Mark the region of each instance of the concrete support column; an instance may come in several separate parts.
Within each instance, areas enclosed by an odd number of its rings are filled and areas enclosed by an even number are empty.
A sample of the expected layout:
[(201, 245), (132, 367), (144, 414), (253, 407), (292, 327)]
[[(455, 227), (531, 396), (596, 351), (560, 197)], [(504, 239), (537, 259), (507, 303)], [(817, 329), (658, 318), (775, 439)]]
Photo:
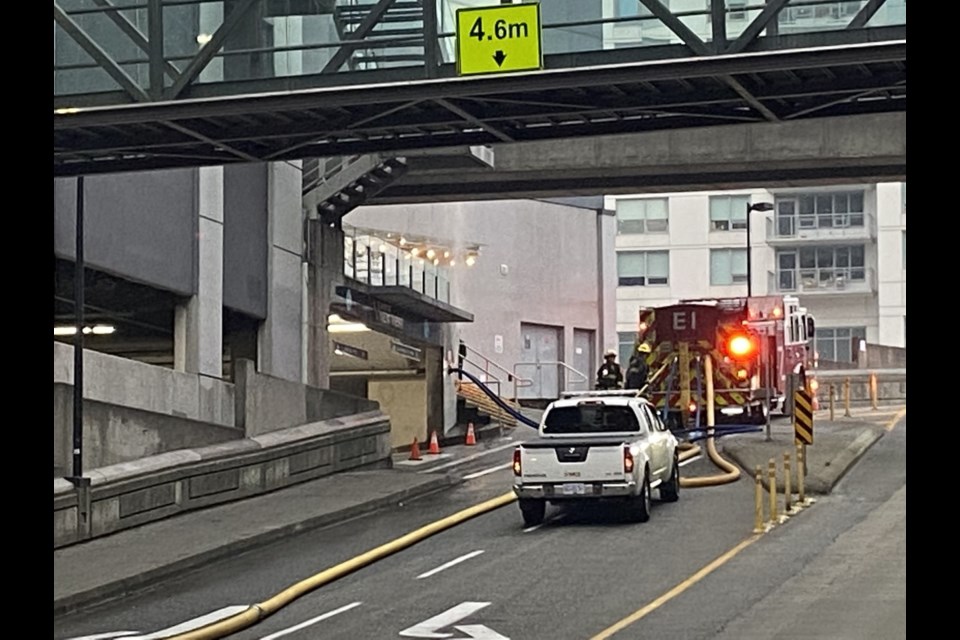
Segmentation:
[(446, 411), (445, 388), (447, 381), (444, 374), (444, 352), (442, 347), (425, 347), (423, 351), (425, 363), (426, 393), (427, 410), (426, 414), (428, 428), (435, 428), (445, 435), (456, 422), (455, 411), (452, 416)]
[(186, 304), (178, 306), (175, 313), (175, 368), (181, 371), (219, 378), (223, 375), (222, 295), (223, 281), (223, 167), (207, 167), (198, 169), (197, 293)]
[(258, 362), (261, 373), (292, 381), (302, 382), (302, 360), (303, 356), (301, 323), (302, 319), (302, 242), (301, 170), (298, 162), (293, 165), (286, 163), (275, 163), (267, 166), (268, 176), (268, 274), (266, 319), (261, 325), (258, 337)]
[(309, 283), (308, 334), (309, 339), (307, 345), (308, 378), (307, 385), (323, 388), (329, 388), (330, 359), (331, 355), (329, 333), (326, 328), (336, 285), (343, 282), (344, 234), (341, 228), (324, 223), (319, 220), (313, 220), (309, 226), (310, 242), (308, 279)]
[(615, 242), (616, 236), (616, 212), (600, 208), (597, 213), (597, 223), (598, 295), (599, 325), (597, 351), (598, 355), (610, 348), (617, 349), (619, 345), (616, 329), (616, 308), (617, 268)]

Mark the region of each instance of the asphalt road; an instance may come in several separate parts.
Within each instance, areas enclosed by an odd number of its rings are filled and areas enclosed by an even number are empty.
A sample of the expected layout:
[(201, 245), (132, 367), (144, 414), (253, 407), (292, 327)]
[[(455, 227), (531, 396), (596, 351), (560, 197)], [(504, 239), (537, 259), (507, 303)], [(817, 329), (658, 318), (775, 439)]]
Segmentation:
[[(754, 497), (752, 478), (716, 487), (683, 490), (677, 504), (655, 503), (650, 522), (637, 524), (620, 521), (615, 509), (561, 510), (551, 506), (546, 525), (526, 531), (515, 503), (448, 530), (300, 598), (261, 623), (234, 636), (238, 640), (450, 638), (554, 640), (604, 638), (829, 638), (882, 640), (905, 637), (905, 531), (906, 419), (870, 450), (830, 495), (762, 536), (753, 536)], [(309, 532), (200, 570), (138, 597), (56, 621), (56, 640), (108, 632), (160, 630), (228, 606), (258, 603), (302, 579), (456, 511), (509, 490), (511, 471), (503, 469), (475, 477), (456, 490), (323, 530)], [(472, 464), (471, 472), (509, 463), (509, 449)], [(684, 468), (685, 475), (714, 475), (718, 470), (702, 459)], [(604, 631), (633, 614), (633, 622), (613, 635)], [(725, 554), (733, 556), (705, 575), (702, 570)]]

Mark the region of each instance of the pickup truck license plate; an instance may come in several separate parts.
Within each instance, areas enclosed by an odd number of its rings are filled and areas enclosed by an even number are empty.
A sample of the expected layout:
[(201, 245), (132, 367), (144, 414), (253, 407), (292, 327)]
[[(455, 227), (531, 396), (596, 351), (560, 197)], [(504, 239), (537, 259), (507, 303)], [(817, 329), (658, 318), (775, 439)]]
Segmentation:
[(562, 491), (563, 495), (581, 495), (585, 494), (585, 485), (582, 483), (566, 483), (562, 485)]

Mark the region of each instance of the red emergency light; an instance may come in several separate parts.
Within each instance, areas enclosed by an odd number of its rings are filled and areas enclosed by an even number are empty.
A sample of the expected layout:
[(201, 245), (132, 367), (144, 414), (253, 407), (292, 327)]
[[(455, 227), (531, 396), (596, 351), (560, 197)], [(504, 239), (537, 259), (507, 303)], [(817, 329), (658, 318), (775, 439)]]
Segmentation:
[(757, 346), (755, 341), (750, 335), (743, 333), (737, 333), (727, 338), (726, 349), (727, 354), (732, 358), (739, 360), (744, 360), (752, 358), (757, 353)]

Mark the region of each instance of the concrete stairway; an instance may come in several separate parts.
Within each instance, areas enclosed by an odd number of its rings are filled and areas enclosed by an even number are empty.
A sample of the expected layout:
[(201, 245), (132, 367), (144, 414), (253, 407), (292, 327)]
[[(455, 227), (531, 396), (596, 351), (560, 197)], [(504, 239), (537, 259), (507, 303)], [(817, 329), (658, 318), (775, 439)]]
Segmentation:
[[(492, 419), (500, 422), (503, 426), (516, 427), (518, 422), (514, 417), (504, 411), (475, 384), (465, 380), (457, 380), (457, 396), (463, 399), (467, 407), (474, 407), (481, 414), (487, 415)], [(510, 400), (501, 398), (505, 404), (520, 412), (520, 405)]]

